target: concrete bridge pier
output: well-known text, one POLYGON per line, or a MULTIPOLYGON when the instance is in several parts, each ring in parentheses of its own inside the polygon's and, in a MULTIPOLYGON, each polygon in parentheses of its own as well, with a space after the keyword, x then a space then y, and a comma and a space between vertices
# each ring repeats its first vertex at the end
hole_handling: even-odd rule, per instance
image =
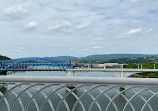
MULTIPOLYGON (((75 71, 66 71, 67 78, 68 77, 77 77, 78 73, 75 71)), ((67 87, 68 88, 71 90, 73 90, 75 88, 75 84, 68 84, 67 87)))
POLYGON ((67 78, 68 77, 77 77, 77 76, 79 72, 75 71, 66 71, 67 78))
POLYGON ((115 75, 120 78, 126 78, 131 75, 136 74, 141 72, 126 72, 120 71, 122 72, 114 72, 115 75))

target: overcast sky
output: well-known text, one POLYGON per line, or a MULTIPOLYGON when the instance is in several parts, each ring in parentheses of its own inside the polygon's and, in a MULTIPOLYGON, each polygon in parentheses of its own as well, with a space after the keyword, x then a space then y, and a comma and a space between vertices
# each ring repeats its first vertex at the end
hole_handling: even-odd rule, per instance
POLYGON ((65 55, 72 56, 85 56, 93 54, 107 54, 126 53, 130 53, 137 54, 135 53, 148 54, 157 54, 158 52, 158 0, 0 0, 0 54, 15 58, 38 56, 38 57, 49 56, 61 56, 65 55))

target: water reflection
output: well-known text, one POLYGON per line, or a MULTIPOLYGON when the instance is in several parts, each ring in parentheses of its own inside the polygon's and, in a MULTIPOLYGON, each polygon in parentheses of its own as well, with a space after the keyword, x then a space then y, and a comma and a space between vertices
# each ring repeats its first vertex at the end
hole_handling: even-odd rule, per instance
MULTIPOLYGON (((32 71, 28 72, 30 71, 26 72, 28 71, 24 72, 18 72, 11 74, 7 75, 10 76, 66 76, 66 72, 62 71, 39 71, 41 72, 36 71, 30 72, 32 71)), ((113 73, 109 72, 83 72, 85 73, 81 73, 77 76, 80 77, 116 77, 113 73)))

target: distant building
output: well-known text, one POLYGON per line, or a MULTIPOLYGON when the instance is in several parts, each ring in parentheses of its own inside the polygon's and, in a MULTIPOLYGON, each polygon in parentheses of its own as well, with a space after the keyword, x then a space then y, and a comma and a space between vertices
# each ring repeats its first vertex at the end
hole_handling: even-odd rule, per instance
POLYGON ((102 66, 102 68, 106 66, 115 67, 120 67, 124 64, 114 63, 106 63, 102 64, 98 64, 98 68, 99 66, 101 68, 102 66))
POLYGON ((75 59, 72 59, 71 62, 73 65, 74 66, 78 65, 82 67, 95 68, 106 68, 107 66, 114 67, 121 67, 126 64, 112 63, 106 63, 102 64, 92 63, 79 63, 79 61, 75 59))
POLYGON ((103 65, 110 66, 116 66, 120 64, 118 63, 106 63, 103 65))
POLYGON ((72 65, 73 63, 73 67, 74 66, 79 64, 79 60, 75 59, 72 59, 71 62, 72 65))

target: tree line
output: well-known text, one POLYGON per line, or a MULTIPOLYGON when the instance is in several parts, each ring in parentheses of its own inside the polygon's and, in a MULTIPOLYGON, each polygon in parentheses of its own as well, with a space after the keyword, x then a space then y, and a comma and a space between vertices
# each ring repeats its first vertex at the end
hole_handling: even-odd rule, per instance
POLYGON ((0 60, 9 60, 11 58, 4 56, 0 55, 0 60))

